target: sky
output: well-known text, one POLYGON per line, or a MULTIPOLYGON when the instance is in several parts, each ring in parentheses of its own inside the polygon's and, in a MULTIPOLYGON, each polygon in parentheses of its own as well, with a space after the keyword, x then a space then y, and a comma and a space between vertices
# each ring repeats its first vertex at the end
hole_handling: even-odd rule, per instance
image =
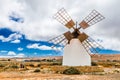
POLYGON ((120 19, 120 15, 119 17, 120 11, 120 4, 119 6, 120 1, 118 0, 53 0, 11 0, 0 0, 0 57, 21 57, 48 56, 59 56, 63 54, 63 50, 60 49, 62 48, 57 46, 56 48, 60 48, 59 52, 54 50, 50 47, 52 45, 46 41, 50 39, 57 36, 62 34, 67 31, 69 30, 53 18, 54 14, 60 9, 64 7, 72 18, 73 20, 78 22, 79 23, 94 9, 101 13, 105 18, 104 20, 84 30, 84 32, 94 39, 106 49, 101 52, 104 53, 120 53, 120 23, 119 25, 120 19))

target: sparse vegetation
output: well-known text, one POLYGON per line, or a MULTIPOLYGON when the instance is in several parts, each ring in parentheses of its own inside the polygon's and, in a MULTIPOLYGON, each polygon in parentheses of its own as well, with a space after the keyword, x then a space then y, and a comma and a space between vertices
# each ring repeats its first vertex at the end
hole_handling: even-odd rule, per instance
POLYGON ((35 69, 34 72, 40 72, 40 69, 35 69))
POLYGON ((110 62, 106 61, 108 62, 98 62, 97 64, 102 66, 105 67, 115 67, 116 62, 110 62))
POLYGON ((116 63, 115 66, 115 68, 120 68, 120 63, 116 63))
POLYGON ((37 63, 37 67, 40 67, 42 65, 38 64, 37 63))
POLYGON ((62 65, 62 62, 53 62, 52 65, 62 65))
POLYGON ((29 64, 30 67, 34 67, 34 65, 33 64, 29 64))
POLYGON ((16 65, 14 65, 10 66, 10 67, 15 69, 20 68, 16 65))
POLYGON ((80 71, 73 67, 71 67, 63 71, 63 74, 69 74, 67 75, 76 74, 80 74, 80 71))
MULTIPOLYGON (((97 60, 99 61, 95 60, 91 62, 92 66, 77 66, 73 67, 72 65, 72 67, 66 66, 62 66, 62 60, 49 59, 41 60, 37 59, 39 60, 33 60, 26 62, 21 62, 13 61, 12 58, 9 62, 8 59, 1 59, 0 62, 0 72, 1 74, 6 75, 7 73, 7 79, 9 74, 11 78, 11 75, 14 79, 15 76, 17 77, 22 75, 22 79, 24 75, 25 76, 24 78, 26 78, 31 74, 33 74, 29 77, 35 76, 35 79, 40 78, 41 80, 41 76, 39 75, 42 75, 43 78, 43 75, 47 75, 48 77, 48 74, 41 74, 43 73, 49 73, 51 77, 50 79, 51 79, 55 76, 53 75, 62 75, 66 77, 67 76, 62 74, 84 74, 80 76, 79 75, 75 75, 75 77, 78 76, 80 77, 81 79, 79 80, 83 80, 82 79, 81 76, 85 76, 84 75, 88 77, 89 76, 96 76, 96 75, 101 77, 105 76, 109 77, 108 75, 115 75, 117 74, 119 77, 120 71, 120 60, 114 60, 116 59, 112 60, 111 59, 105 60, 97 60), (14 72, 15 75, 13 75, 14 72), (25 75, 23 74, 27 74, 26 75, 25 75), (91 75, 86 75, 89 74, 91 75), (12 75, 11 74, 12 71, 12 75), (30 73, 28 74, 26 73, 30 73), (107 75, 105 74, 109 74, 107 75), (37 76, 38 74, 39 76, 37 76)), ((72 79, 77 80, 76 78, 72 78, 72 79)), ((68 76, 70 77, 74 75, 72 75, 68 76)), ((62 76, 61 80, 64 78, 62 76)), ((110 78, 105 79, 107 80, 110 78)), ((110 79, 113 80, 115 79, 110 79)), ((120 78, 118 79, 119 80, 120 78)))
MULTIPOLYGON (((29 70, 34 72, 47 73, 55 73, 60 74, 65 73, 66 70, 68 70, 69 73, 69 70, 67 69, 72 69, 70 68, 72 67, 67 66, 62 66, 62 61, 60 60, 54 60, 50 59, 50 60, 45 59, 45 62, 44 60, 39 62, 25 62, 23 63, 10 60, 12 61, 1 61, 0 64, 0 69, 1 67, 0 71, 24 71, 29 70)), ((104 74, 104 68, 112 68, 110 67, 115 68, 120 68, 120 62, 118 61, 113 60, 115 61, 113 61, 108 61, 110 60, 106 61, 98 61, 94 62, 93 60, 92 65, 93 66, 77 66, 71 68, 77 69, 81 75, 81 73, 84 74, 93 74, 91 73, 96 74, 100 74, 98 73, 103 74, 104 74)), ((70 74, 72 74, 72 72, 74 73, 74 69, 73 72, 72 70, 70 70, 70 74)), ((120 72, 118 71, 113 71, 116 72, 120 72)))
POLYGON ((96 62, 91 62, 91 65, 94 66, 98 66, 96 62))
POLYGON ((5 65, 1 64, 0 63, 0 67, 5 67, 5 65))
MULTIPOLYGON (((99 72, 104 72, 104 69, 102 67, 94 66, 75 66, 77 67, 73 67, 76 68, 78 70, 82 73, 86 73, 99 72)), ((63 73, 63 71, 71 67, 67 66, 62 66, 56 65, 54 66, 41 66, 41 69, 44 70, 44 69, 47 70, 52 71, 54 73, 59 73, 59 74, 63 73)))

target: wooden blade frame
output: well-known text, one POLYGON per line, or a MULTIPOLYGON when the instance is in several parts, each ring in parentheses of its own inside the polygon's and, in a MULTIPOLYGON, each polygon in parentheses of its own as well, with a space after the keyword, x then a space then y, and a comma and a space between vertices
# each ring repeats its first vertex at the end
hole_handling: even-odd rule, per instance
POLYGON ((68 42, 68 41, 65 37, 64 35, 60 35, 56 37, 49 40, 48 42, 51 43, 52 43, 52 44, 51 48, 54 49, 55 49, 55 47, 59 46, 57 45, 61 46, 65 46, 68 42))
POLYGON ((81 28, 85 29, 90 26, 96 24, 96 23, 101 21, 102 20, 106 18, 100 14, 100 13, 95 10, 93 10, 83 21, 79 24, 81 28))
POLYGON ((55 19, 62 24, 66 26, 66 27, 70 29, 71 28, 75 28, 73 26, 76 24, 74 22, 69 15, 64 8, 63 8, 59 10, 54 16, 55 19))
POLYGON ((104 47, 102 46, 93 39, 89 37, 89 38, 85 40, 82 44, 87 51, 88 53, 93 54, 99 53, 101 49, 104 49, 104 47), (98 48, 100 49, 97 49, 98 48))
POLYGON ((68 41, 70 41, 72 38, 72 33, 69 31, 63 34, 68 41))
POLYGON ((78 39, 82 42, 88 38, 88 35, 84 33, 81 33, 78 37, 78 39))

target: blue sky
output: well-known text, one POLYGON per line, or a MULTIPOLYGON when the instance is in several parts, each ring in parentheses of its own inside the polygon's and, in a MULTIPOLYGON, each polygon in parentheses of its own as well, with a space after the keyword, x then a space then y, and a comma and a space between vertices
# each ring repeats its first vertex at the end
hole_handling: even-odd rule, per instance
MULTIPOLYGON (((55 50, 50 47, 53 44, 46 42, 48 41, 35 41, 26 39, 24 35, 19 33, 20 32, 16 32, 9 30, 11 29, 5 28, 1 28, 0 31, 0 35, 4 37, 4 39, 0 40, 0 56, 3 57, 33 57, 48 56, 62 56, 63 52, 62 48, 61 50, 55 50)), ((115 54, 120 53, 120 51, 106 49, 102 49, 99 53, 100 54, 115 54)))
POLYGON ((19 57, 17 56, 21 57, 25 56, 28 57, 32 57, 47 56, 61 56, 62 54, 62 49, 60 52, 59 50, 57 51, 53 49, 50 47, 52 44, 47 42, 48 41, 35 41, 26 39, 24 35, 19 33, 20 32, 14 32, 9 29, 5 28, 1 28, 0 31, 0 35, 4 37, 4 39, 0 40, 0 45, 1 43, 0 48, 0 55, 3 56, 8 56, 8 57, 12 56, 19 57))
POLYGON ((103 1, 99 0, 75 0, 77 1, 71 0, 65 0, 67 1, 61 0, 57 0, 53 2, 52 0, 12 0, 14 1, 8 0, 1 0, 0 3, 0 30, 0 57, 24 57, 28 56, 32 57, 37 56, 61 56, 63 53, 62 47, 58 46, 54 47, 59 49, 61 50, 56 51, 51 48, 51 43, 46 42, 52 38, 62 34, 67 31, 68 31, 68 29, 54 19, 53 16, 60 8, 64 7, 70 15, 74 21, 82 21, 82 19, 88 15, 93 9, 95 9, 99 12, 104 16, 105 16, 105 20, 101 21, 101 22, 94 25, 83 31, 104 47, 105 48, 100 51, 100 54, 113 54, 120 53, 120 27, 119 20, 120 22, 120 17, 118 17, 120 13, 119 5, 120 1, 116 0, 117 1, 111 0, 107 0, 103 1))

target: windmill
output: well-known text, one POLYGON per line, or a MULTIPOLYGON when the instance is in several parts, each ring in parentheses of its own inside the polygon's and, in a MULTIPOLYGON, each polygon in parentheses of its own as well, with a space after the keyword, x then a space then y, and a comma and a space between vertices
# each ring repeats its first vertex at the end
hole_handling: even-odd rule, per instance
POLYGON ((73 31, 70 31, 70 30, 50 40, 49 41, 49 42, 54 44, 55 45, 51 46, 53 48, 58 45, 65 46, 64 48, 63 61, 63 65, 72 66, 90 66, 91 64, 91 53, 97 53, 99 52, 101 48, 104 48, 100 45, 94 40, 85 33, 81 31, 81 29, 85 29, 97 23, 98 22, 99 22, 105 18, 106 17, 103 17, 100 13, 95 10, 94 10, 86 17, 79 23, 79 27, 77 27, 77 22, 75 23, 71 18, 67 12, 64 8, 63 8, 59 10, 54 16, 55 19, 69 29, 73 29, 73 31), (76 24, 76 28, 75 26, 76 24))

